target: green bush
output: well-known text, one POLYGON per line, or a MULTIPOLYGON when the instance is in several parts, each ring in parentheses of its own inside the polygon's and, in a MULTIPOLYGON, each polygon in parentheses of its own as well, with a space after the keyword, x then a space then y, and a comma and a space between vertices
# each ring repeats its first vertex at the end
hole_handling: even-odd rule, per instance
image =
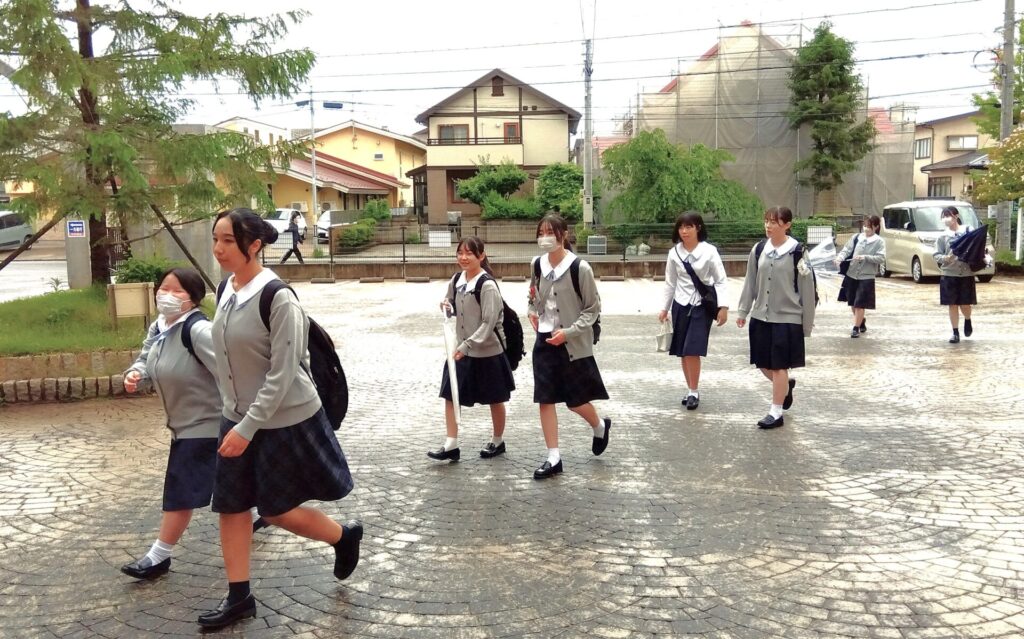
POLYGON ((1013 250, 1005 249, 1000 249, 996 251, 995 260, 998 265, 1020 266, 1022 264, 1016 258, 1015 252, 1013 250))
POLYGON ((381 199, 375 199, 367 202, 364 208, 361 216, 361 220, 373 220, 376 222, 386 221, 390 220, 391 216, 390 208, 385 200, 381 199))
POLYGON ((807 242, 807 230, 808 226, 826 226, 831 228, 834 236, 837 226, 834 219, 828 218, 819 218, 813 217, 805 219, 794 219, 791 227, 790 234, 796 239, 802 242, 807 242))
POLYGON ((171 261, 158 255, 150 258, 130 258, 121 263, 113 272, 117 283, 137 283, 152 282, 156 285, 162 273, 171 268, 188 266, 182 263, 171 261))
POLYGON ((576 241, 576 246, 579 251, 585 251, 588 243, 588 238, 594 234, 593 228, 589 228, 583 223, 581 222, 576 224, 574 228, 576 241))
POLYGON ((339 246, 351 248, 363 246, 373 240, 376 232, 376 221, 369 218, 359 220, 354 224, 343 227, 339 229, 337 237, 339 246))
POLYGON ((542 215, 542 209, 535 199, 531 197, 512 197, 507 199, 496 192, 492 191, 484 195, 481 218, 486 220, 501 219, 539 219, 542 215))
POLYGON ((406 235, 406 243, 411 244, 419 244, 421 241, 420 235, 416 232, 412 232, 406 235))

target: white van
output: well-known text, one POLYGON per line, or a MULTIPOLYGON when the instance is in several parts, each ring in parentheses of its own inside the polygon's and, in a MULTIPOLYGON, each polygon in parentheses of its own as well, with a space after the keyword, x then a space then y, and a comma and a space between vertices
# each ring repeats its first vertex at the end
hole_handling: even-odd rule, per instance
POLYGON ((34 234, 33 228, 25 222, 20 215, 11 211, 0 211, 0 250, 11 250, 15 249, 32 237, 34 234))
MULTIPOLYGON (((881 233, 886 245, 886 260, 880 272, 885 278, 894 273, 910 274, 915 282, 920 283, 929 278, 939 277, 941 273, 933 256, 937 238, 946 231, 941 219, 941 210, 950 205, 958 209, 962 225, 978 228, 981 224, 971 204, 952 200, 915 200, 888 205, 883 208, 881 233)), ((993 278, 995 271, 994 264, 976 273, 979 281, 985 283, 993 278)), ((989 252, 994 254, 994 250, 989 246, 989 252)))

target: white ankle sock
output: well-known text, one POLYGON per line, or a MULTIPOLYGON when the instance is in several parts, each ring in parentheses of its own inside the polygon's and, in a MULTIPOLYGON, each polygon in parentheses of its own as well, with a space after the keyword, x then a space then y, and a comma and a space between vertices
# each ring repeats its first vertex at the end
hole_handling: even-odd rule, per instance
POLYGON ((446 437, 444 445, 444 450, 449 451, 459 447, 458 438, 456 437, 446 437))
POLYGON ((154 543, 149 551, 146 555, 154 565, 158 564, 171 556, 174 544, 167 544, 157 539, 154 543))
POLYGON ((697 389, 691 388, 692 389, 688 389, 688 394, 687 396, 699 397, 699 393, 698 393, 697 389))
POLYGON ((775 418, 781 417, 783 414, 783 408, 781 404, 772 404, 770 408, 769 415, 775 418))
POLYGON ((605 422, 603 418, 599 417, 598 424, 597 426, 592 425, 593 434, 594 438, 600 439, 604 437, 605 433, 605 422))
POLYGON ((496 447, 503 443, 503 437, 496 436, 492 436, 491 441, 492 444, 496 447))
POLYGON ((557 465, 560 460, 560 455, 559 450, 556 446, 555 448, 549 448, 547 461, 553 466, 557 465))
POLYGON ((260 518, 260 516, 257 509, 255 508, 251 508, 250 510, 250 514, 253 522, 260 518))

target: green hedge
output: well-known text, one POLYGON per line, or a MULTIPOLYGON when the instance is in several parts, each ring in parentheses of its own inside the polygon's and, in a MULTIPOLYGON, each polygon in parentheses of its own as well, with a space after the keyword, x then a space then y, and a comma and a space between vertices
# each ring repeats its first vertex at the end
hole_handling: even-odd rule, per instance
POLYGON ((360 220, 354 224, 343 227, 339 229, 337 237, 337 242, 339 246, 351 248, 363 246, 373 240, 376 232, 376 221, 371 218, 365 218, 360 220))
POLYGON ((486 220, 501 219, 521 219, 532 220, 542 218, 542 210, 538 202, 533 197, 513 197, 508 199, 493 191, 484 196, 481 218, 486 220))
POLYGON ((367 202, 364 207, 361 220, 372 220, 376 222, 385 222, 391 219, 390 209, 387 202, 382 199, 375 199, 367 202))
POLYGON ((160 256, 155 256, 148 258, 141 258, 131 257, 121 263, 114 271, 114 275, 118 283, 136 283, 153 282, 156 286, 161 275, 168 270, 175 267, 187 267, 184 263, 172 261, 160 256))

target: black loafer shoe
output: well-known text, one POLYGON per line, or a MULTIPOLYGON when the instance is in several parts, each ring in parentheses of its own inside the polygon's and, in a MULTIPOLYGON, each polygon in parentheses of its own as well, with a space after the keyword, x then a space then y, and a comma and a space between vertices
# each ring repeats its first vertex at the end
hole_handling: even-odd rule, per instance
POLYGON ((601 455, 607 447, 609 440, 612 422, 610 418, 604 418, 605 430, 603 438, 593 438, 592 447, 592 453, 596 456, 601 455))
POLYGON ((233 605, 229 605, 227 598, 221 601, 215 610, 201 614, 198 618, 199 625, 205 628, 217 628, 229 625, 241 619, 252 617, 256 617, 256 601, 251 593, 245 599, 233 605))
POLYGON ((859 332, 862 333, 866 333, 867 331, 866 324, 866 320, 863 320, 860 325, 859 328, 859 332))
POLYGON ((449 450, 445 450, 443 447, 436 451, 431 451, 427 453, 428 457, 435 460, 442 461, 446 460, 453 461, 460 461, 460 448, 456 448, 449 450))
POLYGON ((506 453, 506 446, 504 442, 502 442, 496 446, 493 443, 489 442, 480 450, 480 456, 483 458, 491 458, 506 453))
POLYGON ((541 467, 535 470, 533 475, 535 479, 543 479, 563 472, 563 467, 562 462, 560 459, 559 462, 553 466, 547 461, 544 462, 541 467))
POLYGON ((687 410, 694 410, 698 408, 699 404, 699 397, 691 395, 685 399, 685 405, 687 410))
POLYGON ((964 326, 964 336, 969 338, 973 334, 973 330, 972 323, 970 319, 965 319, 964 326))
POLYGON ((960 338, 959 334, 956 333, 955 332, 949 340, 950 345, 951 344, 955 344, 960 342, 960 338))
POLYGON ((254 520, 252 526, 252 530, 254 533, 262 529, 269 527, 270 525, 263 516, 261 516, 254 520))
POLYGON ((860 334, 860 332, 859 328, 855 326, 852 330, 850 336, 852 338, 859 338, 860 334))
POLYGON ((772 429, 780 427, 784 425, 784 418, 780 416, 774 419, 771 415, 767 415, 756 423, 760 429, 772 429))
POLYGON ((359 561, 360 543, 363 536, 363 524, 358 520, 353 520, 343 526, 343 532, 341 540, 335 545, 336 557, 333 573, 337 579, 343 580, 349 577, 355 569, 359 561))
POLYGON ((129 576, 142 580, 154 578, 168 572, 171 561, 170 557, 154 565, 147 556, 138 560, 127 564, 121 567, 121 572, 129 576))
POLYGON ((783 403, 783 409, 788 410, 792 406, 793 402, 793 391, 795 387, 796 383, 796 379, 790 379, 788 383, 789 389, 783 403))

